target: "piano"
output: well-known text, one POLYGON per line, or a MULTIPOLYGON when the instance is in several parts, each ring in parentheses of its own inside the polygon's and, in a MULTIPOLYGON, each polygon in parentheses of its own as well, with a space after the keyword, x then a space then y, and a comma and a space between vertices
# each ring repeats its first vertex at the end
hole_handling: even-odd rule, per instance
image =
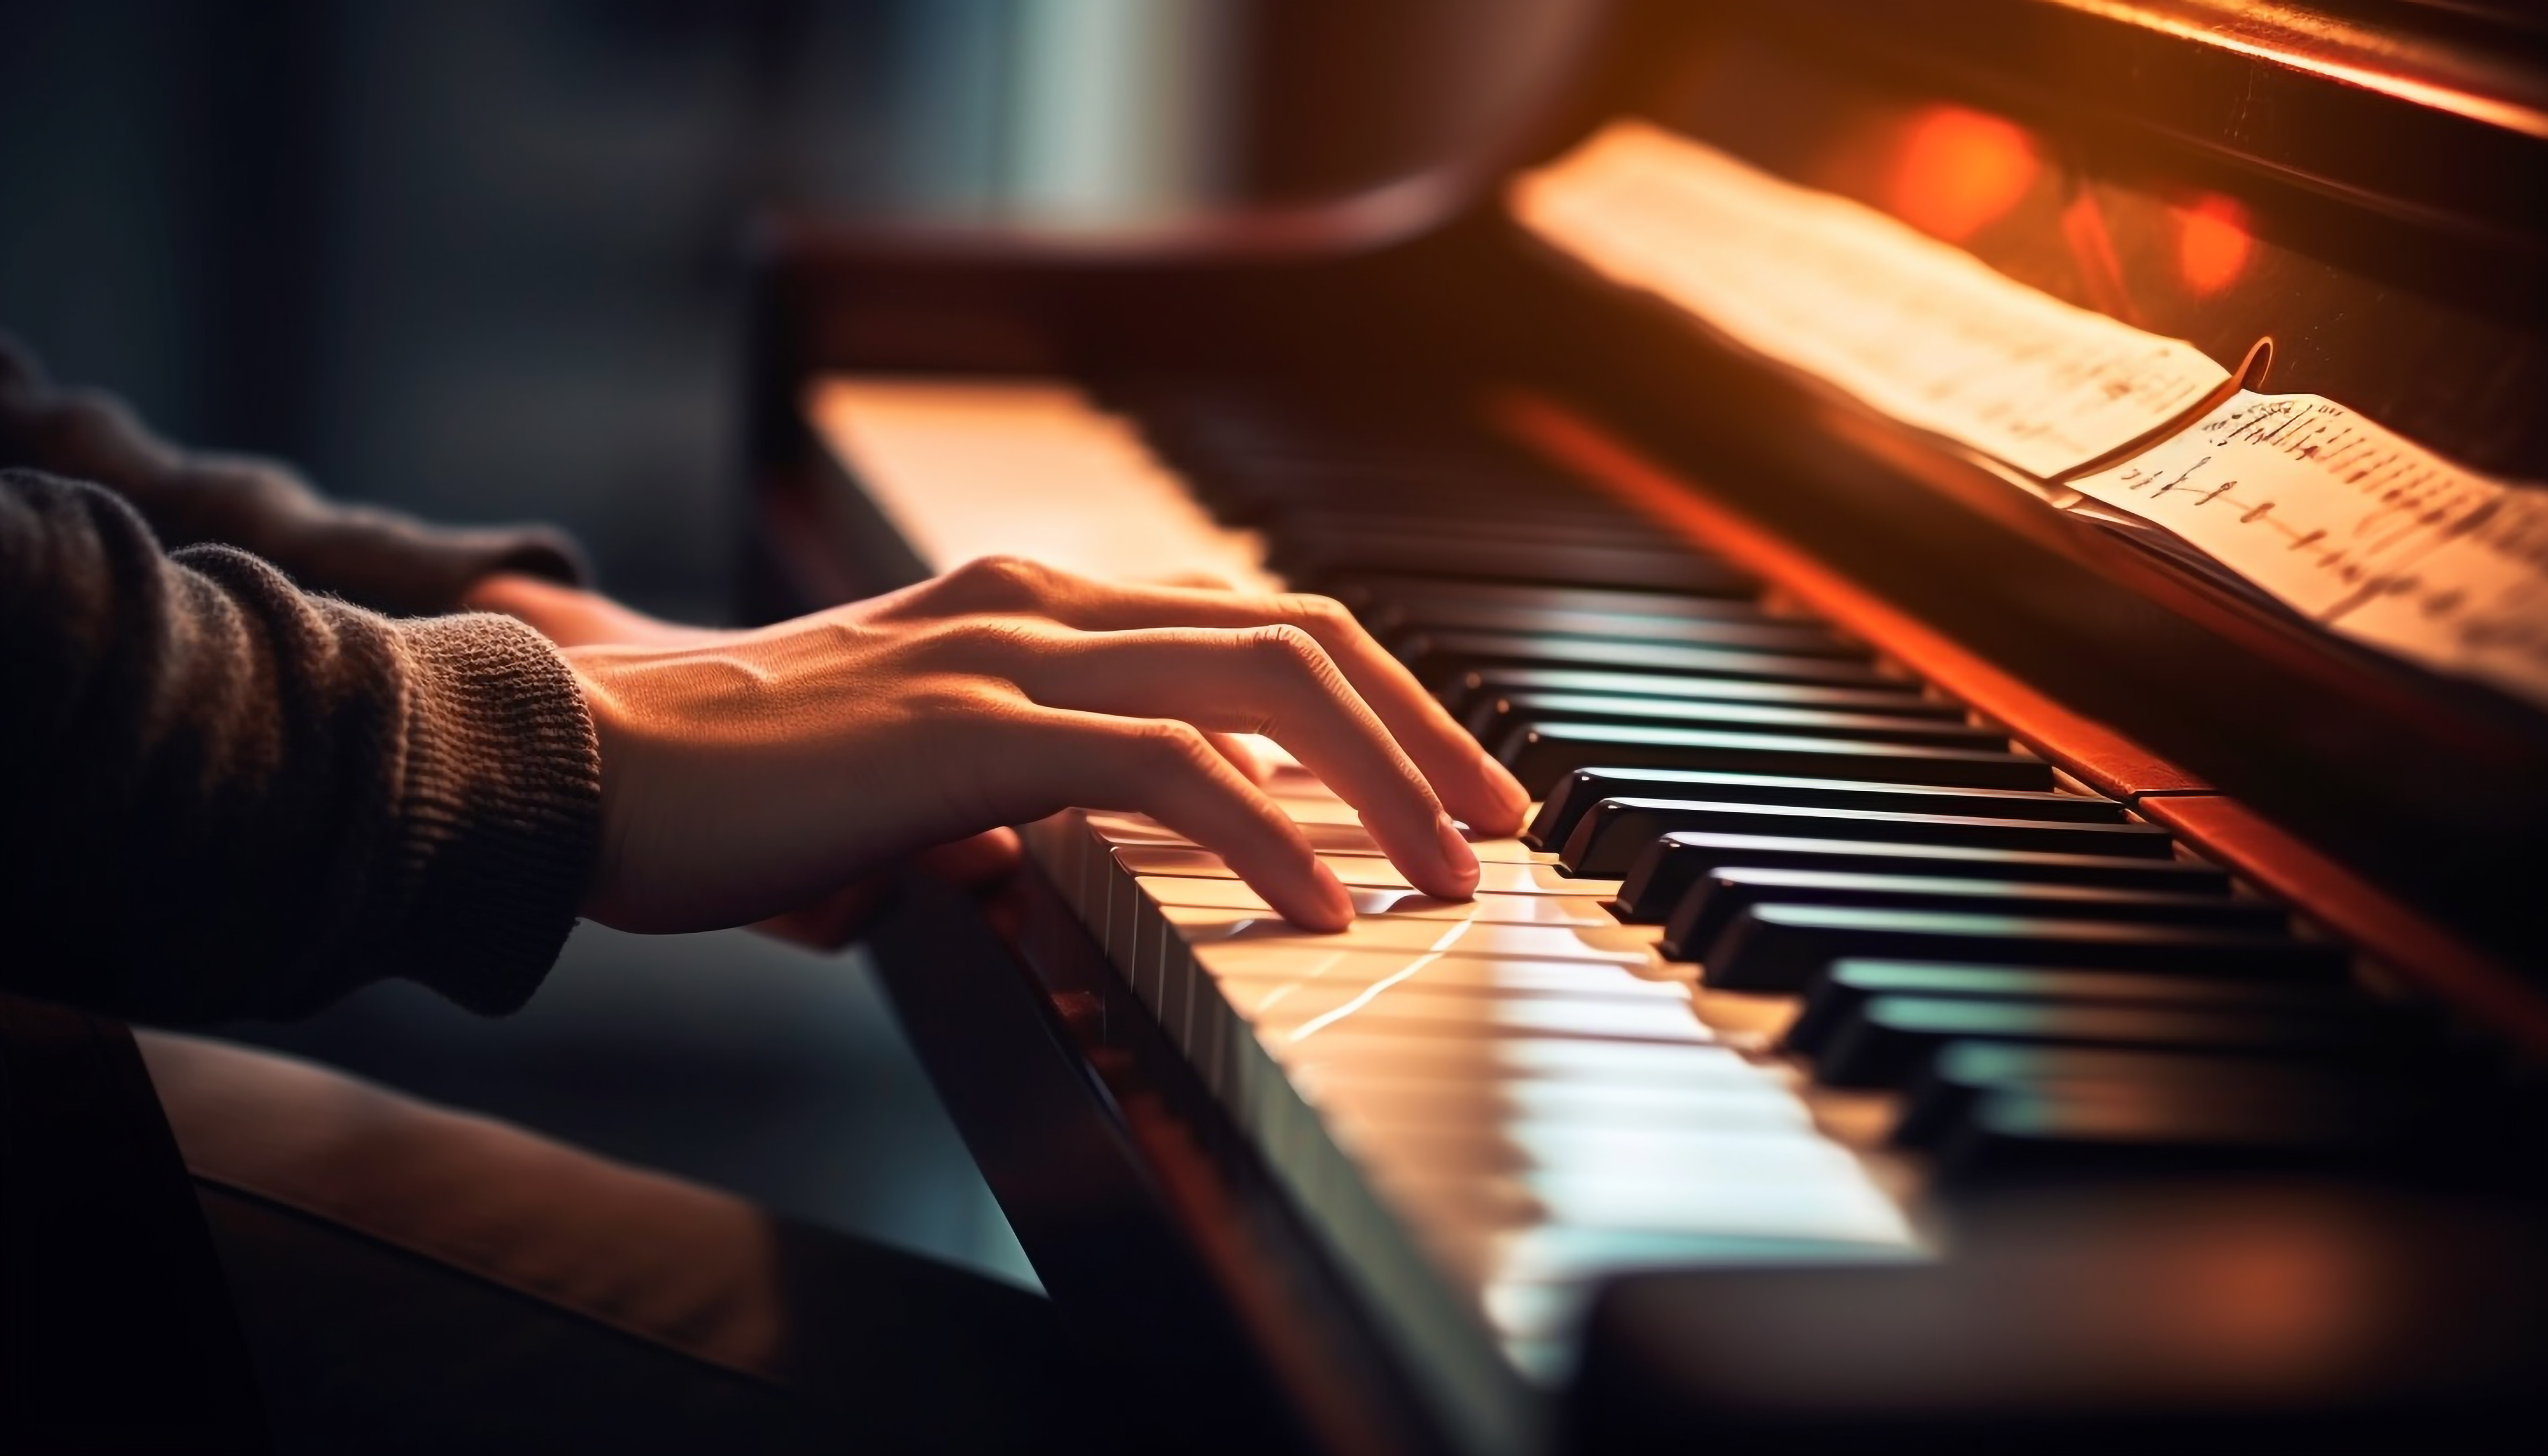
POLYGON ((978 898, 914 880, 872 944, 898 1012, 1048 1290, 1159 1449, 1477 1453, 1831 1449, 1871 1439, 2214 1450, 2305 1437, 2461 1439, 2540 1414, 2548 1348, 2541 1062, 2548 1053, 2548 712, 2518 694, 2368 650, 2013 482, 2008 471, 1616 284, 1517 219, 1510 180, 1627 120, 1905 223, 2026 287, 2247 369, 2270 337, 2267 390, 2323 395, 2459 463, 2516 483, 2548 477, 2548 28, 2519 6, 2199 0, 1731 0, 1572 10, 1504 105, 1444 154, 1365 184, 1105 235, 776 217, 758 232, 749 410, 753 609, 797 613, 1007 551, 1115 576, 1190 574, 1339 599, 1523 779, 1537 803, 1520 838, 1484 842, 1474 902, 1417 896, 1315 778, 1282 765, 1270 786, 1357 897, 1358 924, 1331 938, 1287 928, 1213 857, 1138 816, 1079 810, 1028 827, 1030 869, 978 898))

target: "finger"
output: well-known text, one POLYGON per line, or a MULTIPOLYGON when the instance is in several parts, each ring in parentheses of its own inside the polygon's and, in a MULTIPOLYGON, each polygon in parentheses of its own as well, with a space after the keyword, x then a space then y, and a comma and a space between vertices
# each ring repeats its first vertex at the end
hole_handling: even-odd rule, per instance
POLYGON ((858 939, 872 920, 889 886, 880 879, 864 879, 845 886, 804 905, 755 923, 752 928, 774 939, 815 950, 836 951, 858 939))
POLYGON ((1479 874, 1476 858, 1454 829, 1424 777, 1317 641, 1299 627, 1279 625, 1235 630, 1178 628, 1082 634, 1060 640, 1030 664, 1018 683, 1032 698, 1050 706, 1143 718, 1175 718, 1215 731, 1261 733, 1276 740, 1355 809, 1382 849, 1425 892, 1458 899, 1473 893, 1479 874))
POLYGON ((1207 734, 1209 741, 1249 782, 1262 787, 1271 779, 1273 765, 1250 740, 1250 735, 1212 732, 1207 734))
POLYGON ((1015 830, 1002 827, 921 851, 915 862, 927 873, 960 886, 978 886, 1002 877, 1014 870, 1023 858, 1023 847, 1015 830))
POLYGON ((1211 572, 1197 571, 1180 571, 1152 579, 1155 585, 1176 588, 1183 588, 1227 592, 1234 590, 1233 584, 1227 579, 1211 572))
POLYGON ((1248 782, 1189 723, 1130 719, 1080 711, 1032 708, 1020 715, 1026 750, 1003 756, 1004 780, 993 781, 996 816, 1021 822, 1068 806, 1140 812, 1215 853, 1286 918, 1308 930, 1340 931, 1353 921, 1352 901, 1332 872, 1319 863, 1304 835, 1265 794, 1248 782))
POLYGON ((1318 642, 1402 747, 1453 815, 1488 835, 1517 831, 1529 799, 1519 783, 1475 742, 1410 673, 1331 598, 1304 594, 1258 595, 1202 589, 1106 583, 1028 563, 999 561, 976 564, 962 593, 984 610, 1039 613, 1064 625, 1094 632, 1177 626, 1239 628, 1288 624, 1306 631, 1318 642))

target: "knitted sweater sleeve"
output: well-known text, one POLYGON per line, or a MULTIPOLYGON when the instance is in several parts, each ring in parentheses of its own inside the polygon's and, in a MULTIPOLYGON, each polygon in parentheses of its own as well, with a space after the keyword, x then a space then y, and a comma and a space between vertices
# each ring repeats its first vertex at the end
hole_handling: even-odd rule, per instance
POLYGON ((273 566, 228 545, 200 545, 168 554, 137 513, 112 492, 24 470, 0 470, 0 989, 163 1023, 307 1013, 368 979, 409 975, 481 1012, 510 1011, 530 995, 571 930, 595 848, 600 783, 593 728, 571 671, 542 637, 510 619, 478 613, 400 621, 302 590, 273 566))

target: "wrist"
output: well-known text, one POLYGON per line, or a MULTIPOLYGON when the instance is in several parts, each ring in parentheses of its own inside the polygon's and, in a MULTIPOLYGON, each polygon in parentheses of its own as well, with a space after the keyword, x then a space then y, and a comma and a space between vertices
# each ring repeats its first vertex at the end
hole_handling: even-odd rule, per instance
POLYGON ((597 593, 534 576, 499 572, 482 579, 462 596, 464 609, 501 613, 525 622, 561 648, 607 644, 628 645, 667 645, 697 639, 704 631, 656 619, 597 593))

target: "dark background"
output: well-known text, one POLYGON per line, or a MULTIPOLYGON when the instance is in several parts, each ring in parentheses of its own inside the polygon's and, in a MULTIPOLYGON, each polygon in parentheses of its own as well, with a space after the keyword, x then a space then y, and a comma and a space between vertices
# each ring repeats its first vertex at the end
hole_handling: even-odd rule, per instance
POLYGON ((760 209, 1105 226, 1235 199, 1319 194, 1401 170, 1480 133, 1599 6, 1578 0, 0 0, 0 324, 34 344, 60 377, 114 389, 179 440, 288 456, 329 490, 448 518, 560 520, 583 536, 613 592, 661 609, 714 615, 728 600, 744 224, 760 209))
MULTIPOLYGON (((764 209, 1103 228, 1239 200, 1311 197, 1390 176, 1488 131, 1599 7, 1579 0, 0 0, 0 325, 35 347, 60 379, 121 393, 175 440, 290 458, 328 492, 449 520, 554 520, 584 539, 611 592, 664 614, 717 621, 733 599, 746 225, 764 209)), ((299 1026, 226 1029, 449 1102, 509 1117, 612 1153, 729 1186, 789 1212, 1025 1280, 1033 1278, 859 958, 801 954, 741 933, 646 940, 584 927, 530 1009, 501 1023, 474 1019, 410 985, 377 986, 299 1026)))
MULTIPOLYGON (((1010 36, 1003 6, 971 0, 824 5, 742 0, 195 3, 191 0, 0 1, 0 322, 45 355, 57 377, 122 393, 177 440, 290 457, 332 494, 393 503, 440 519, 554 519, 586 540, 609 589, 659 611, 713 620, 727 607, 743 222, 757 205, 788 196, 843 209, 981 212, 993 206, 994 66, 1010 36)), ((812 956, 739 933, 649 940, 584 927, 529 1011, 483 1022, 408 984, 373 987, 302 1026, 228 1029, 447 1101, 512 1118, 612 1153, 735 1188, 792 1213, 1026 1280, 1033 1279, 858 956, 812 956)))

